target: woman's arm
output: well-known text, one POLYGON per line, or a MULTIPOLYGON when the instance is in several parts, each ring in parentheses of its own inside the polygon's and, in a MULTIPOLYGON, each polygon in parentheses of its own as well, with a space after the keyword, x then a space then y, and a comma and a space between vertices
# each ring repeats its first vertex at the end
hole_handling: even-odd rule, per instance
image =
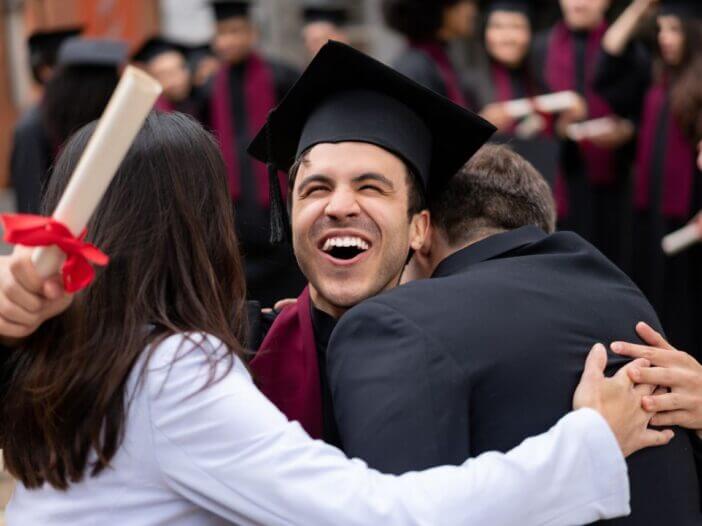
POLYGON ((619 56, 623 54, 631 41, 633 34, 643 17, 652 5, 653 6, 658 0, 633 0, 624 11, 610 27, 603 37, 602 46, 607 53, 614 56, 619 56))
POLYGON ((615 438, 604 419, 595 411, 584 409, 567 415, 549 432, 528 440, 507 454, 487 453, 456 467, 443 467, 396 477, 369 470, 360 460, 349 460, 335 448, 309 438, 297 423, 291 423, 255 388, 240 361, 221 381, 201 390, 208 373, 208 353, 195 349, 169 365, 183 337, 172 337, 159 348, 149 368, 147 380, 154 451, 166 482, 177 492, 195 504, 237 524, 322 524, 351 525, 490 524, 555 525, 580 524, 628 513, 629 490, 625 463, 615 438))

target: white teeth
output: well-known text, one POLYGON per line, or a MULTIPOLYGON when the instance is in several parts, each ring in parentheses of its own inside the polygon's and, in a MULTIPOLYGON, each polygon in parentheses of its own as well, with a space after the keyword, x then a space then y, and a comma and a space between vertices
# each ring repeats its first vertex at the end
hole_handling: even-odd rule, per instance
POLYGON ((333 237, 327 239, 323 245, 322 250, 326 252, 330 251, 333 247, 357 247, 364 251, 369 249, 369 244, 361 238, 357 237, 333 237))

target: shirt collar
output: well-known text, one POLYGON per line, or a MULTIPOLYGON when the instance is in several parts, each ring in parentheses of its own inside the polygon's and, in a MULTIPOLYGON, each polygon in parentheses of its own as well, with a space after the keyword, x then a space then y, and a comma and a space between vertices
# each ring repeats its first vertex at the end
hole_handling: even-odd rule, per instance
POLYGON ((518 248, 542 240, 548 236, 538 227, 529 225, 515 230, 493 235, 451 254, 438 265, 432 277, 444 277, 456 274, 475 264, 499 257, 518 248))

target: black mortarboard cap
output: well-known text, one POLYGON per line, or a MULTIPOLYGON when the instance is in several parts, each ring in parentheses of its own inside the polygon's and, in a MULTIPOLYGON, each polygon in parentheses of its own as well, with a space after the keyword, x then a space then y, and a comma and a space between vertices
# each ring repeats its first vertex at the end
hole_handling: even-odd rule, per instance
MULTIPOLYGON (((488 139, 496 129, 484 119, 349 46, 331 41, 323 47, 282 101, 270 114, 267 122, 251 143, 248 150, 253 157, 269 164, 269 172, 275 176, 275 170, 288 171, 299 155, 316 144, 353 141, 375 144, 398 156, 408 164, 423 183, 428 193, 441 188, 488 139)), ((284 206, 279 212, 273 204, 282 202, 280 195, 271 195, 272 241, 281 241, 287 221, 284 206)), ((271 178, 271 188, 277 185, 277 176, 271 178)))
POLYGON ((494 11, 505 11, 518 12, 530 17, 532 16, 533 12, 532 6, 533 0, 493 0, 488 3, 486 11, 488 14, 494 11))
POLYGON ((339 26, 344 26, 348 21, 348 10, 346 6, 338 2, 322 2, 321 0, 316 2, 308 2, 303 8, 303 16, 305 24, 320 22, 327 22, 339 26))
POLYGON ((690 16, 697 17, 702 17, 702 0, 662 0, 660 10, 661 14, 676 15, 682 17, 690 16))
POLYGON ((35 79, 38 83, 42 81, 39 77, 39 68, 43 66, 48 66, 52 67, 56 64, 58 52, 61 45, 66 39, 78 36, 82 31, 83 28, 79 26, 71 27, 53 30, 41 30, 33 32, 27 40, 30 62, 35 79))
POLYGON ((66 66, 71 65, 98 66, 117 67, 126 62, 128 54, 128 44, 121 40, 75 37, 64 42, 59 51, 58 64, 66 66))
POLYGON ((56 53, 61 45, 66 39, 77 36, 82 32, 83 27, 78 26, 68 28, 53 30, 42 30, 33 32, 28 38, 27 43, 31 54, 51 52, 56 53))
POLYGON ((162 54, 170 52, 176 52, 186 57, 187 50, 185 46, 176 43, 160 37, 152 37, 142 44, 142 45, 132 56, 132 60, 138 62, 147 63, 162 54))
POLYGON ((249 1, 239 0, 213 0, 209 3, 213 7, 215 17, 217 21, 225 20, 231 18, 243 17, 247 18, 249 15, 251 4, 249 1))

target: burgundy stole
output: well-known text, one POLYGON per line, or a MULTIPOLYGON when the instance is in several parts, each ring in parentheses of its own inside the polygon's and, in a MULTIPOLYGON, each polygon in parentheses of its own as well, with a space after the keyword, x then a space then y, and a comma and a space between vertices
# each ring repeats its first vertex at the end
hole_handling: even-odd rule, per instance
MULTIPOLYGON (((575 90, 576 84, 575 48, 573 35, 562 21, 555 26, 551 32, 545 67, 545 77, 550 89, 554 91, 575 90)), ((593 119, 607 116, 613 113, 607 102, 594 91, 593 86, 594 77, 601 47, 601 41, 608 27, 605 21, 600 26, 589 33, 585 55, 586 69, 586 91, 585 96, 588 107, 588 118, 593 119)), ((599 148, 589 142, 583 141, 579 145, 588 178, 592 184, 612 184, 617 177, 617 172, 614 152, 610 150, 599 148)))
POLYGON ((171 102, 169 101, 162 95, 157 100, 154 106, 154 110, 166 113, 171 113, 175 111, 175 108, 171 102))
MULTIPOLYGON (((223 66, 215 76, 210 108, 211 112, 210 117, 213 130, 218 138, 229 176, 230 191, 234 202, 240 197, 241 189, 238 152, 235 146, 236 134, 236 123, 232 114, 229 66, 223 66)), ((248 136, 253 137, 264 124, 270 111, 274 108, 276 101, 273 74, 263 59, 255 54, 251 54, 246 63, 244 77, 244 95, 247 112, 248 136)), ((269 186, 267 170, 265 164, 251 159, 257 183, 257 191, 259 202, 264 207, 269 207, 269 186)))
MULTIPOLYGON (((495 102, 504 102, 516 99, 515 98, 510 74, 507 67, 493 60, 491 62, 491 77, 495 92, 495 102)), ((557 175, 553 192, 559 219, 567 216, 568 208, 567 189, 560 169, 557 175)), ((526 92, 526 97, 532 97, 538 95, 538 90, 530 78, 525 78, 526 92)), ((553 134, 553 117, 550 115, 543 115, 547 122, 547 127, 542 134, 551 137, 553 134)), ((514 133, 517 124, 515 121, 507 133, 514 133)))
POLYGON ((410 42, 411 47, 420 50, 430 57, 437 67, 439 71, 445 86, 447 97, 454 103, 463 107, 467 107, 467 103, 461 87, 458 75, 444 47, 440 42, 428 41, 410 42))
POLYGON ((309 289, 305 288, 295 305, 287 307, 276 318, 250 365, 251 370, 262 392, 291 420, 298 421, 311 437, 321 440, 323 433, 322 406, 318 359, 311 316, 311 302, 309 289))
MULTIPOLYGON (((694 182, 694 148, 681 129, 671 111, 668 111, 667 134, 665 138, 662 189, 662 214, 667 217, 683 220, 689 220, 692 189, 694 182)), ((645 100, 637 148, 634 199, 635 207, 640 210, 648 210, 650 206, 650 186, 652 165, 654 161, 654 150, 662 145, 656 145, 657 135, 661 114, 664 109, 668 94, 668 86, 662 82, 651 87, 645 100)))

